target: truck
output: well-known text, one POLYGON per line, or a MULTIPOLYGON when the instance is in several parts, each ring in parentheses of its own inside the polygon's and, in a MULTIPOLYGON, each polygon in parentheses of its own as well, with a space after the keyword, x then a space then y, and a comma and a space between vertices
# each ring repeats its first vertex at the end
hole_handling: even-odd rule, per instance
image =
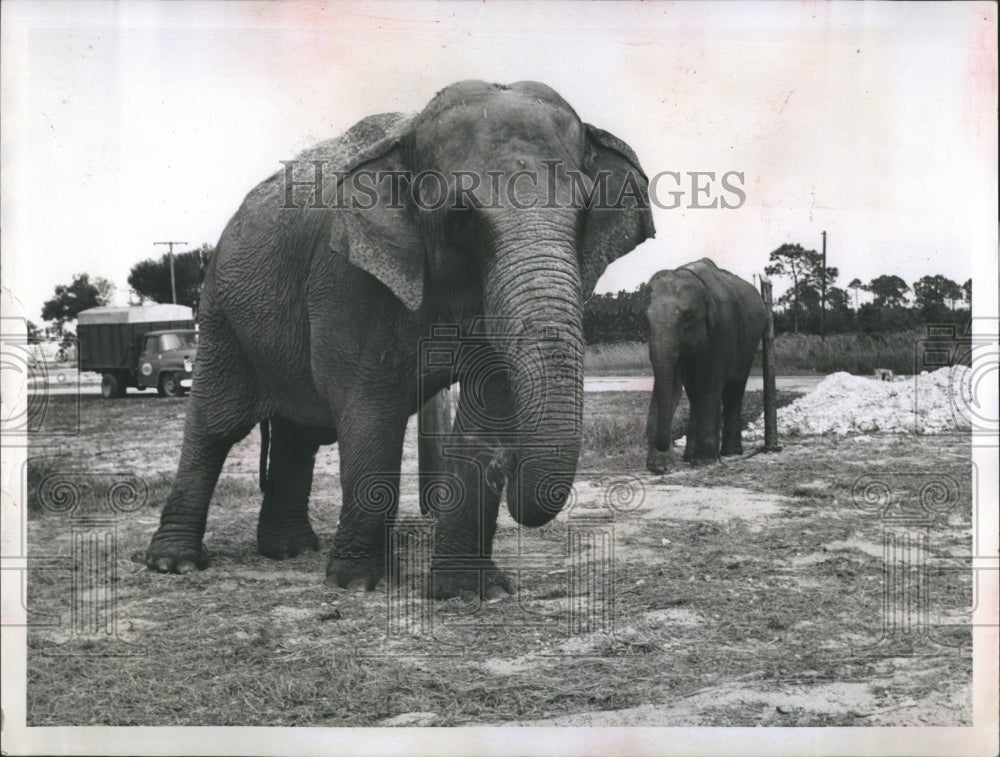
POLYGON ((180 397, 190 389, 197 349, 198 335, 191 308, 182 305, 152 304, 141 306, 117 307, 98 307, 80 311, 77 320, 77 338, 79 345, 79 370, 101 373, 101 391, 104 398, 110 399, 124 396, 128 387, 144 390, 155 387, 160 396, 180 397))

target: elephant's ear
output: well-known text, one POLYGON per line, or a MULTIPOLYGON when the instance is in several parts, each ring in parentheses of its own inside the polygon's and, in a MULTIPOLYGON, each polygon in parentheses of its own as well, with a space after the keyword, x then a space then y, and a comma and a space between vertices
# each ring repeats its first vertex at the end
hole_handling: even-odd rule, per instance
POLYGON ((411 311, 419 310, 423 297, 425 262, 424 245, 408 203, 404 176, 403 139, 406 132, 404 124, 368 149, 351 165, 343 179, 343 202, 346 207, 346 230, 336 228, 330 243, 334 249, 347 248, 349 261, 378 279, 411 311))
POLYGON ((582 294, 585 300, 591 295, 597 281, 610 263, 629 252, 645 240, 655 235, 648 193, 648 182, 631 147, 613 135, 589 124, 585 124, 587 135, 586 153, 584 167, 586 173, 595 182, 606 182, 607 204, 590 207, 584 226, 580 255, 582 294))

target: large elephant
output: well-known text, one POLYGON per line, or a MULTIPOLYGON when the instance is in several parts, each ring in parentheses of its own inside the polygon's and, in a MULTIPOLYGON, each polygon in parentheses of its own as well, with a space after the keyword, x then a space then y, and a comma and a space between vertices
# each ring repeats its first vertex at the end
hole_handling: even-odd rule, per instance
POLYGON ((384 114, 364 119, 340 137, 317 145, 251 191, 226 227, 206 276, 200 307, 200 344, 177 476, 147 553, 147 564, 160 572, 187 572, 208 564, 202 541, 212 492, 230 448, 260 422, 270 435, 270 461, 258 526, 258 549, 268 557, 281 558, 319 547, 307 515, 314 457, 320 443, 339 443, 343 507, 327 568, 328 582, 373 587, 386 571, 386 529, 397 508, 403 438, 408 419, 425 399, 458 380, 463 387, 452 432, 431 448, 448 455, 423 501, 436 517, 432 594, 440 598, 470 591, 489 596, 513 589, 490 557, 501 492, 506 484, 508 509, 518 523, 537 527, 555 517, 569 495, 580 449, 582 401, 582 303, 608 264, 654 234, 645 177, 630 146, 583 121, 557 93, 543 84, 523 82, 507 86, 468 81, 446 87, 417 115, 384 114))
POLYGON ((649 353, 654 373, 654 384, 647 421, 647 468, 653 473, 663 473, 670 466, 673 442, 671 430, 674 415, 683 387, 689 399, 690 411, 683 460, 693 463, 711 462, 719 458, 721 429, 721 455, 742 454, 740 411, 745 387, 757 347, 762 338, 766 322, 766 312, 761 298, 752 285, 704 258, 675 269, 657 272, 650 280, 650 302, 647 313, 650 328, 649 353))

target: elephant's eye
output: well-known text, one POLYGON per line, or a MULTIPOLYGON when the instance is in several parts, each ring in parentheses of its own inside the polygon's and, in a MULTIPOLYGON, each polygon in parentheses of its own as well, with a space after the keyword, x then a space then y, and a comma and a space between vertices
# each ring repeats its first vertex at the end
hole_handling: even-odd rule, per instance
POLYGON ((477 223, 478 217, 475 211, 471 209, 459 210, 455 209, 450 211, 447 216, 447 235, 451 244, 461 247, 475 245, 481 232, 480 224, 477 223))

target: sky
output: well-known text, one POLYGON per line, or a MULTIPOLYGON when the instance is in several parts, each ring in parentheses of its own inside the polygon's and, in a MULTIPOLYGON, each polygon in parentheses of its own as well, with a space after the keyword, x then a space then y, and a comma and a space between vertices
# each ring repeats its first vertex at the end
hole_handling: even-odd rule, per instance
POLYGON ((84 2, 31 4, 17 1, 2 3, 2 278, 29 317, 39 322, 42 302, 80 271, 115 282, 120 302, 127 301, 127 274, 134 262, 163 254, 154 241, 184 240, 178 251, 214 242, 248 190, 309 144, 336 135, 370 113, 419 110, 446 84, 469 77, 504 83, 532 78, 558 90, 581 117, 631 144, 648 176, 677 171, 687 185, 681 208, 653 208, 657 236, 608 268, 596 291, 632 290, 656 271, 706 256, 747 279, 762 271, 772 250, 787 242, 818 250, 827 231, 828 264, 840 269, 839 285, 892 273, 911 283, 923 275, 942 274, 960 283, 975 275, 977 294, 995 304, 997 259, 997 6, 987 3, 474 3, 226 3, 84 2), (736 209, 691 208, 692 172, 742 173, 746 201, 736 209))

